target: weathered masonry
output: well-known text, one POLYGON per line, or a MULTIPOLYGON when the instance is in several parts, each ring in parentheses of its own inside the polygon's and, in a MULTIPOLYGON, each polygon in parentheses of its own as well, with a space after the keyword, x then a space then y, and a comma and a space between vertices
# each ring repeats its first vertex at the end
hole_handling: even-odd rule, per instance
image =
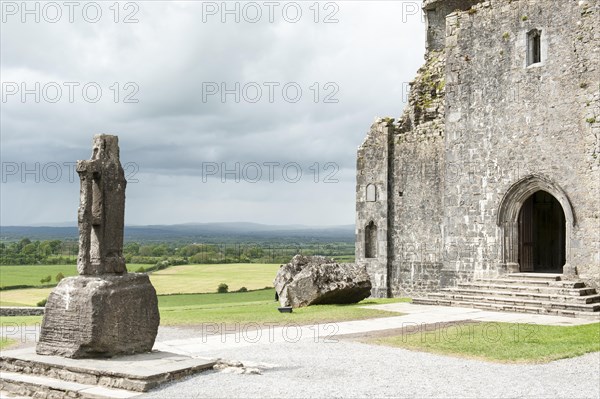
POLYGON ((373 296, 411 296, 478 279, 497 278, 514 272, 553 273, 580 280, 592 287, 600 287, 600 0, 489 0, 425 0, 423 6, 427 24, 427 51, 424 64, 411 84, 408 103, 398 123, 388 118, 377 120, 358 151, 356 198, 356 258, 358 264, 366 264, 373 281, 373 296))

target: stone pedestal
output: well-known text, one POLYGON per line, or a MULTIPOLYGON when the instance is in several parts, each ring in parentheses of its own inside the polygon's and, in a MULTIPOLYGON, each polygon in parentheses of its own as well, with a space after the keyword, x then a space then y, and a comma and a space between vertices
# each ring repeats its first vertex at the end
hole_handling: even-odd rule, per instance
POLYGON ((108 357, 148 352, 152 349, 159 325, 158 302, 156 292, 146 274, 127 274, 123 252, 125 198, 126 179, 119 158, 118 136, 110 135, 96 135, 93 140, 91 160, 77 162, 77 171, 80 178, 80 202, 78 211, 79 249, 77 268, 80 276, 63 279, 49 296, 36 350, 38 355, 55 355, 73 358, 108 357))
POLYGON ((158 329, 159 321, 158 303, 155 290, 146 274, 131 274, 113 275, 71 277, 63 279, 52 292, 48 299, 36 353, 42 355, 55 355, 74 358, 108 357, 148 352, 152 349, 158 329))

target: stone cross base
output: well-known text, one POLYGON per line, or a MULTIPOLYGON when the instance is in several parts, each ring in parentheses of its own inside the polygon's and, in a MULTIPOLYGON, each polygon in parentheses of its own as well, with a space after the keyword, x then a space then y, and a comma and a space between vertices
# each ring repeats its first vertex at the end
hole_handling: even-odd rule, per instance
POLYGON ((40 355, 55 355, 74 358, 108 357, 148 352, 152 349, 160 320, 156 293, 147 275, 130 273, 122 275, 80 276, 66 278, 61 281, 48 298, 39 341, 35 351, 40 355))

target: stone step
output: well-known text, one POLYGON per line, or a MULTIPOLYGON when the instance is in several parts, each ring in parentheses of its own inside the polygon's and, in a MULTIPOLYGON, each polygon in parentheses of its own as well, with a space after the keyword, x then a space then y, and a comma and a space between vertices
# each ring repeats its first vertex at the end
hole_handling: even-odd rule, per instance
POLYGON ((562 281, 562 274, 544 273, 509 273, 506 277, 510 279, 516 279, 521 280, 526 279, 530 279, 538 281, 562 281))
POLYGON ((561 274, 523 273, 514 273, 498 278, 490 278, 478 279, 471 282, 458 283, 456 287, 446 288, 437 293, 430 293, 426 298, 414 298, 412 303, 452 306, 465 306, 491 310, 546 314, 557 314, 578 317, 588 317, 600 319, 600 297, 594 288, 586 288, 582 281, 564 281, 561 274))
POLYGON ((517 279, 501 278, 493 279, 478 279, 473 281, 473 283, 494 284, 514 285, 531 286, 553 287, 572 288, 584 288, 585 286, 584 282, 574 281, 563 281, 547 280, 525 279, 517 279))
POLYGON ((585 312, 562 309, 547 309, 536 307, 521 306, 513 305, 489 303, 473 302, 466 302, 453 300, 428 298, 414 298, 412 302, 415 304, 427 305, 450 306, 471 308, 475 308, 484 310, 510 312, 526 313, 552 315, 583 318, 595 320, 600 320, 600 312, 585 312))
POLYGON ((110 388, 73 382, 69 382, 44 376, 0 371, 0 390, 8 392, 12 394, 21 395, 29 397, 51 397, 88 398, 92 399, 103 398, 130 398, 138 396, 142 394, 141 392, 136 392, 120 389, 110 388))
POLYGON ((485 295, 480 296, 468 295, 454 294, 443 292, 435 293, 428 294, 430 298, 435 299, 452 301, 469 302, 481 303, 502 304, 512 306, 520 306, 536 308, 570 310, 584 312, 600 312, 600 303, 593 303, 589 304, 583 303, 554 302, 550 301, 531 300, 516 298, 491 296, 485 295))
POLYGON ((499 291, 503 290, 517 292, 522 291, 526 292, 543 293, 563 295, 579 296, 592 295, 597 293, 594 288, 578 288, 558 287, 541 285, 522 285, 494 283, 481 283, 477 282, 465 283, 458 283, 457 287, 461 289, 471 289, 482 290, 499 291))
POLYGON ((462 288, 450 288, 441 290, 442 293, 468 295, 477 295, 497 297, 502 297, 533 300, 549 301, 587 304, 600 302, 600 295, 596 294, 586 295, 566 295, 554 293, 542 293, 527 291, 518 291, 500 290, 496 291, 492 290, 485 290, 462 288))

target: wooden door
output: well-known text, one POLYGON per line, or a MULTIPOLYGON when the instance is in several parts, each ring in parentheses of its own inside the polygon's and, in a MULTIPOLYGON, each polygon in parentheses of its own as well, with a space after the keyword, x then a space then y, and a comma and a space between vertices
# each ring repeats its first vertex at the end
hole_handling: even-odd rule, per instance
POLYGON ((519 217, 519 263, 521 272, 543 272, 560 273, 565 263, 565 220, 564 213, 560 204, 552 195, 543 191, 538 191, 526 200, 521 209, 519 217))
POLYGON ((535 266, 535 271, 560 273, 565 262, 564 260, 565 246, 564 234, 565 226, 564 213, 560 204, 553 196, 546 192, 541 191, 534 194, 534 207, 533 222, 536 230, 535 243, 536 241, 535 266))
POLYGON ((533 219, 533 206, 534 202, 532 197, 528 198, 521 208, 519 220, 519 256, 520 272, 533 272, 535 263, 534 257, 535 251, 535 230, 534 232, 535 225, 533 219))

